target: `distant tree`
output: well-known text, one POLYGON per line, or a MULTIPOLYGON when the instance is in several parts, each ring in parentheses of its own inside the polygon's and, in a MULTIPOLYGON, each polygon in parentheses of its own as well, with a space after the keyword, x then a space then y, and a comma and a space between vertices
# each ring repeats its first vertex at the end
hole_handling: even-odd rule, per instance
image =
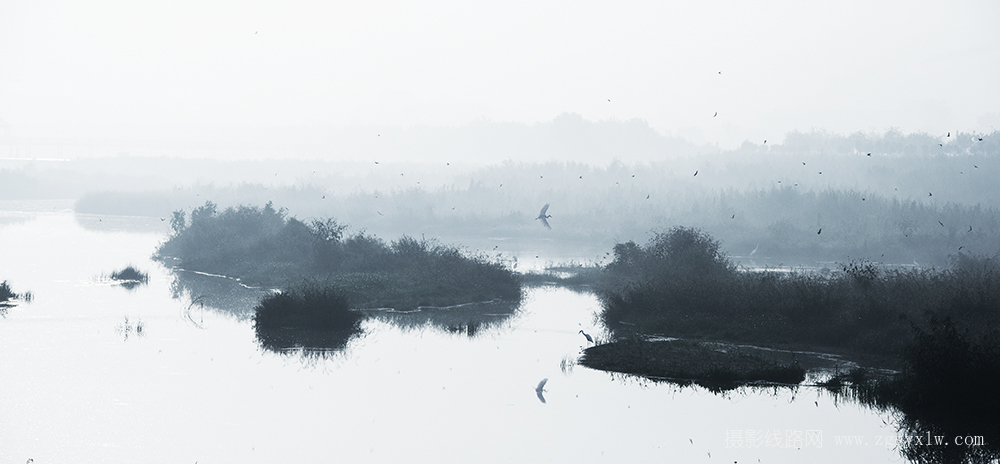
POLYGON ((175 210, 172 214, 170 225, 174 235, 178 234, 184 230, 186 226, 186 213, 182 210, 175 210))

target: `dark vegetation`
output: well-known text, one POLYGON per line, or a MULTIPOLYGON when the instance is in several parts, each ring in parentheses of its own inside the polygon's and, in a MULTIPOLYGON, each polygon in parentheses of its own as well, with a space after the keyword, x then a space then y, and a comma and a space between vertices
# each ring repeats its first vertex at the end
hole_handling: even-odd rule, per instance
POLYGON ((288 287, 282 291, 265 296, 255 308, 253 323, 259 343, 266 348, 279 351, 295 348, 321 349, 336 350, 344 347, 352 337, 360 333, 360 325, 365 316, 357 311, 352 311, 345 292, 334 286, 321 284, 314 281, 305 281, 299 284, 288 287))
POLYGON ((132 290, 141 285, 148 283, 148 274, 141 271, 130 265, 119 271, 114 271, 109 275, 110 279, 117 282, 123 287, 127 289, 132 290))
MULTIPOLYGON (((503 261, 466 253, 459 249, 405 236, 387 245, 378 238, 361 232, 348 236, 345 226, 332 219, 314 220, 307 224, 267 204, 263 208, 244 206, 218 211, 209 201, 192 212, 189 224, 183 211, 175 212, 171 219, 172 235, 157 251, 160 260, 171 261, 178 268, 228 276, 244 283, 284 286, 282 294, 265 298, 255 311, 256 327, 267 345, 282 345, 287 332, 273 332, 280 327, 334 332, 346 321, 331 318, 343 312, 327 312, 328 308, 385 309, 381 314, 420 311, 422 317, 437 319, 441 327, 458 327, 454 314, 459 313, 463 329, 472 334, 480 324, 496 321, 498 313, 511 315, 521 300, 520 278, 503 261), (481 319, 468 306, 472 302, 492 308, 481 319), (438 311, 446 306, 454 311, 438 311)), ((361 314, 352 312, 351 316, 360 318, 361 314)))
POLYGON ((970 331, 957 329, 951 317, 942 318, 930 317, 927 329, 915 329, 915 340, 903 351, 901 372, 892 376, 861 368, 857 368, 835 376, 824 383, 825 387, 836 394, 850 398, 879 409, 893 408, 901 413, 900 424, 903 436, 941 436, 950 441, 955 437, 983 437, 983 442, 973 446, 926 446, 908 442, 901 447, 906 457, 917 462, 995 462, 1000 456, 1000 406, 995 386, 1000 382, 1000 332, 994 329, 986 331, 978 337, 970 335, 970 331))
POLYGON ((978 333, 989 326, 1000 327, 1000 268, 997 257, 977 257, 962 253, 953 256, 953 268, 945 270, 887 267, 865 260, 855 260, 827 274, 812 272, 742 272, 721 250, 721 244, 700 230, 679 227, 656 235, 645 247, 632 242, 615 245, 613 262, 606 266, 597 288, 604 309, 601 316, 615 333, 654 333, 764 344, 807 345, 848 349, 861 354, 898 356, 915 339, 911 326, 925 321, 927 313, 952 318, 959 327, 978 333))
POLYGON ((712 391, 724 391, 752 383, 760 384, 765 383, 796 384, 804 380, 805 370, 796 363, 780 363, 730 346, 679 340, 653 341, 636 338, 626 338, 618 341, 587 348, 579 364, 598 369, 633 374, 666 380, 683 385, 694 383, 705 387, 712 391))
POLYGON ((7 281, 0 282, 0 316, 6 313, 7 308, 14 305, 13 300, 22 300, 29 303, 33 298, 32 292, 26 292, 19 294, 14 292, 12 288, 7 281))
MULTIPOLYGON (((603 306, 601 317, 618 340, 604 348, 610 356, 598 364, 609 370, 676 377, 676 362, 650 349, 649 342, 636 342, 636 337, 652 333, 672 336, 769 345, 847 349, 861 357, 870 356, 893 360, 890 367, 901 369, 897 375, 874 375, 874 371, 856 370, 829 380, 827 387, 880 407, 893 406, 906 415, 906 424, 923 430, 931 427, 953 434, 985 435, 994 447, 1000 442, 996 417, 1000 417, 1000 399, 994 391, 1000 377, 1000 255, 988 257, 954 254, 950 270, 891 269, 868 261, 854 261, 829 274, 814 273, 747 272, 740 269, 722 253, 720 243, 700 230, 678 227, 658 234, 644 247, 631 242, 618 244, 596 287, 603 306)), ((754 363, 732 359, 734 366, 754 363)))

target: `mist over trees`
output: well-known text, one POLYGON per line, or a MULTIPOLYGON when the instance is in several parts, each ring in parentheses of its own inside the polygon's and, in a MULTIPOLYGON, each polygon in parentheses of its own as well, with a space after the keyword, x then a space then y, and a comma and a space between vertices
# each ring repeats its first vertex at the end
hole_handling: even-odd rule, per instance
POLYGON ((641 121, 588 121, 567 113, 548 123, 532 125, 478 121, 460 128, 413 128, 374 134, 375 141, 393 148, 352 161, 294 160, 224 161, 220 160, 120 157, 43 163, 20 161, 18 166, 0 169, 0 199, 39 198, 76 198, 77 213, 139 215, 166 218, 175 210, 191 211, 209 199, 221 208, 272 201, 300 218, 331 217, 380 236, 421 235, 486 248, 485 238, 520 239, 584 250, 595 260, 618 239, 644 241, 652 232, 678 225, 699 227, 713 234, 736 259, 770 265, 793 265, 864 257, 889 262, 944 266, 949 256, 960 252, 992 255, 996 251, 1000 190, 994 184, 1000 176, 1000 133, 905 134, 898 131, 841 135, 821 131, 788 133, 783 142, 748 141, 732 151, 698 146, 656 133, 641 121), (543 204, 551 204, 551 232, 533 220, 543 204))

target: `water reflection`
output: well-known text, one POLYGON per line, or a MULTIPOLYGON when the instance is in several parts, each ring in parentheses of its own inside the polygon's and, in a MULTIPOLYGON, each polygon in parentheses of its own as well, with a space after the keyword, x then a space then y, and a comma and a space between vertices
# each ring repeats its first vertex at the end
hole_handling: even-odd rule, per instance
POLYGON ((409 330, 430 327, 443 331, 454 333, 463 333, 472 338, 485 331, 498 329, 504 327, 509 320, 518 313, 521 303, 496 299, 488 301, 462 304, 444 307, 422 306, 413 311, 398 311, 390 309, 361 310, 370 316, 381 321, 398 327, 404 330, 409 330))
POLYGON ((193 271, 174 269, 172 273, 173 279, 170 286, 172 297, 176 299, 188 298, 191 302, 188 308, 189 312, 196 309, 212 311, 229 315, 239 320, 247 320, 251 318, 255 307, 263 296, 272 291, 271 289, 247 286, 232 278, 193 271))
POLYGON ((76 223, 85 230, 94 232, 115 233, 138 233, 165 234, 169 232, 169 222, 161 218, 138 216, 104 215, 75 213, 74 218, 76 223))
POLYGON ((255 326, 255 331, 258 343, 263 348, 273 352, 289 354, 293 353, 298 354, 306 358, 324 358, 342 351, 354 339, 363 335, 363 331, 345 330, 340 331, 322 330, 314 330, 294 328, 264 329, 255 326))
MULTIPOLYGON (((921 463, 985 463, 996 464, 1000 458, 1000 424, 994 417, 978 421, 959 413, 930 420, 923 411, 911 411, 903 410, 882 400, 883 396, 878 394, 867 384, 852 385, 839 382, 835 383, 830 382, 825 386, 835 399, 853 402, 877 411, 890 413, 897 428, 897 443, 892 444, 906 459, 921 463)), ((965 398, 971 402, 979 401, 986 402, 997 401, 991 398, 965 398)))

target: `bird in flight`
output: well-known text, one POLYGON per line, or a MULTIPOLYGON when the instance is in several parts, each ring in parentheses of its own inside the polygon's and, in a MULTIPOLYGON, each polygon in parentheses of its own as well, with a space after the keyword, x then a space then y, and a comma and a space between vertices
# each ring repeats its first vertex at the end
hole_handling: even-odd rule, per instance
POLYGON ((718 116, 716 115, 719 113, 715 112, 713 116, 713 118, 718 116))
POLYGON ((697 175, 699 171, 697 169, 696 172, 695 171, 694 176, 698 176, 697 175))
POLYGON ((818 235, 821 234, 822 230, 822 228, 819 228, 818 232, 817 233, 818 235))
POLYGON ((551 218, 552 216, 546 214, 548 209, 550 205, 546 203, 542 208, 539 215, 534 219, 541 220, 543 225, 547 228, 551 230, 551 227, 548 222, 546 218, 551 218))
POLYGON ((548 379, 544 377, 539 383, 536 387, 535 391, 537 396, 542 403, 547 403, 542 393, 545 392, 544 387, 548 379))

